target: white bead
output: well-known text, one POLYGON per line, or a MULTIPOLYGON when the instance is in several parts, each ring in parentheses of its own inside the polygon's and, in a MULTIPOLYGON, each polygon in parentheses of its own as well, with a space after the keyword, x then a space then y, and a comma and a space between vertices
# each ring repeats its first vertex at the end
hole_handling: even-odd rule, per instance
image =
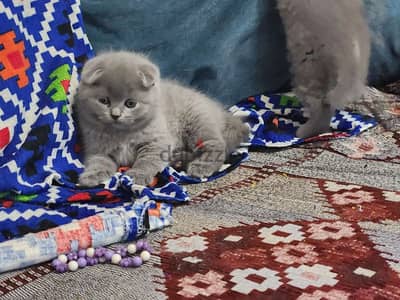
POLYGON ((87 248, 86 251, 86 256, 89 257, 94 257, 95 253, 95 249, 91 247, 89 248, 87 248))
POLYGON ((114 254, 111 259, 112 264, 119 264, 122 258, 120 254, 114 254))
POLYGON ((99 257, 98 259, 99 263, 105 263, 106 262, 106 258, 104 257, 99 257))
POLYGON ((66 255, 62 254, 58 256, 58 260, 59 260, 63 263, 67 263, 68 259, 66 255))
POLYGON ((137 250, 137 248, 135 244, 131 243, 132 244, 128 244, 127 248, 127 252, 131 254, 135 254, 137 250))
POLYGON ((151 256, 150 252, 149 252, 145 250, 141 252, 140 256, 141 258, 144 262, 149 260, 151 256))
POLYGON ((79 266, 77 262, 78 261, 70 261, 68 264, 68 268, 69 270, 74 272, 74 271, 78 270, 79 266))

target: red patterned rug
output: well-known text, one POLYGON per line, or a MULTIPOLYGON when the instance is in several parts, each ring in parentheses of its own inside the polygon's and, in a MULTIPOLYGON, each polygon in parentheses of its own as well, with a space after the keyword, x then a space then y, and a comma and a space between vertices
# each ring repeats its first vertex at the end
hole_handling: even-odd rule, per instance
POLYGON ((399 273, 392 269, 389 261, 380 256, 381 252, 373 248, 375 245, 357 224, 339 220, 307 221, 263 223, 252 225, 243 225, 231 228, 225 228, 168 240, 162 243, 162 268, 166 277, 167 294, 173 299, 201 298, 205 296, 225 299, 346 299, 352 297, 356 299, 374 299, 378 297, 392 299, 400 296, 400 282, 399 273))

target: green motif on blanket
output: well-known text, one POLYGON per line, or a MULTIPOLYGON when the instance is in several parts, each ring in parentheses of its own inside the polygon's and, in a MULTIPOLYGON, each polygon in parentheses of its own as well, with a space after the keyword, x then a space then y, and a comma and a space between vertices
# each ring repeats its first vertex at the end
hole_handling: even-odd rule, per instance
MULTIPOLYGON (((46 94, 51 95, 52 100, 56 102, 63 101, 67 101, 67 95, 71 77, 70 70, 70 66, 67 64, 65 64, 60 66, 51 73, 49 77, 53 80, 50 84, 46 90, 46 94)), ((62 113, 67 113, 68 109, 66 103, 62 108, 62 113)))
POLYGON ((3 198, 9 198, 15 201, 24 202, 28 202, 34 199, 39 195, 37 194, 33 194, 27 195, 17 194, 10 192, 3 192, 5 193, 0 193, 0 199, 3 198))
POLYGON ((299 108, 302 106, 299 100, 295 97, 294 96, 282 95, 280 101, 280 105, 284 107, 295 107, 299 108))
POLYGON ((21 195, 17 194, 19 195, 13 195, 13 197, 15 200, 16 201, 24 202, 28 202, 32 200, 38 196, 37 194, 27 195, 21 195))

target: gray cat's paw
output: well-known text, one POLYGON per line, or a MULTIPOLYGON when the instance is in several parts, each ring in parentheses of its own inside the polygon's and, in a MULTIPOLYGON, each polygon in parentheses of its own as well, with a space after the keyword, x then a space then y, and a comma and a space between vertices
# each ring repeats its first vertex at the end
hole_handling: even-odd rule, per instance
POLYGON ((329 124, 317 124, 310 122, 308 122, 302 125, 301 125, 299 129, 297 130, 296 135, 299 138, 307 138, 316 136, 323 133, 327 133, 331 131, 330 128, 329 124))
POLYGON ((125 174, 133 178, 134 179, 134 183, 138 185, 142 185, 145 186, 150 184, 153 180, 155 175, 157 175, 153 172, 150 172, 136 171, 132 169, 129 169, 125 174))
POLYGON ((315 130, 313 130, 313 129, 309 124, 305 123, 306 124, 301 125, 298 129, 296 133, 296 135, 298 138, 302 138, 302 139, 310 137, 314 135, 318 135, 320 133, 315 134, 315 130))
POLYGON ((89 170, 86 170, 80 175, 79 180, 79 184, 85 186, 94 186, 98 185, 107 180, 113 175, 113 173, 108 171, 102 170, 93 170, 87 169, 89 170))
POLYGON ((218 162, 207 162, 196 160, 194 160, 194 161, 190 163, 187 170, 187 174, 193 177, 203 178, 211 175, 215 172, 218 171, 221 166, 222 165, 218 162))

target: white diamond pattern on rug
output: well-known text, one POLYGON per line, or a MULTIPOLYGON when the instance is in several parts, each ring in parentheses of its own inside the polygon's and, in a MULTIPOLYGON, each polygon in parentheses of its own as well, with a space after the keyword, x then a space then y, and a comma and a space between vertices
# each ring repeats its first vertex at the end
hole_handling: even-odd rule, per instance
POLYGON ((232 290, 242 294, 246 295, 250 293, 254 290, 261 292, 265 292, 269 289, 275 290, 279 288, 282 284, 280 281, 280 277, 275 274, 279 273, 268 268, 264 268, 257 270, 251 268, 243 269, 236 269, 229 274, 234 277, 229 281, 236 283, 232 290), (250 276, 257 277, 259 282, 255 282, 250 276))
POLYGON ((291 279, 288 284, 298 288, 305 289, 310 286, 316 287, 329 286, 333 286, 337 284, 338 280, 334 278, 338 275, 330 270, 333 268, 328 266, 317 264, 312 266, 302 265, 296 268, 290 267, 284 272, 287 274, 287 278, 291 279))
POLYGON ((349 299, 350 294, 344 291, 335 289, 333 290, 328 291, 330 292, 326 292, 319 290, 316 291, 311 294, 307 293, 303 293, 297 300, 315 300, 319 299, 334 300, 345 300, 349 299))
POLYGON ((355 274, 365 276, 365 277, 369 277, 369 278, 375 275, 376 273, 376 272, 371 270, 360 267, 357 268, 357 269, 352 272, 355 274))
POLYGON ((203 261, 203 260, 195 256, 194 257, 190 256, 184 258, 181 260, 194 264, 196 264, 203 261))
POLYGON ((334 192, 338 192, 343 190, 347 190, 358 189, 362 187, 358 185, 347 184, 343 184, 331 181, 326 181, 324 185, 324 186, 327 191, 334 192))
POLYGON ((383 195, 385 198, 385 200, 393 202, 400 202, 400 191, 385 191, 384 190, 383 195))
POLYGON ((187 237, 180 237, 175 239, 171 239, 166 242, 166 247, 167 251, 175 253, 187 252, 190 253, 196 251, 203 251, 207 249, 207 245, 208 243, 204 237, 197 235, 193 235, 195 236, 187 237))
POLYGON ((358 190, 360 191, 348 191, 340 193, 336 193, 331 196, 332 202, 335 204, 339 205, 358 204, 371 202, 376 201, 375 197, 374 197, 373 193, 366 191, 358 190))
POLYGON ((230 235, 226 237, 225 236, 224 241, 234 242, 237 242, 241 240, 243 238, 240 236, 234 235, 230 235))
POLYGON ((304 232, 301 231, 302 227, 297 225, 291 224, 287 224, 283 226, 277 225, 268 228, 268 227, 261 228, 259 231, 259 237, 262 238, 264 243, 273 244, 277 244, 281 242, 285 243, 289 243, 293 241, 302 241, 304 238, 304 232))
POLYGON ((212 295, 221 295, 227 291, 226 287, 225 289, 226 282, 222 280, 224 276, 214 271, 210 270, 208 273, 204 274, 197 273, 191 277, 186 276, 179 280, 178 286, 182 288, 177 294, 181 295, 187 298, 193 298, 199 295, 208 297, 212 295), (195 286, 200 283, 206 287, 195 286))
POLYGON ((324 222, 317 224, 311 224, 307 232, 311 233, 310 237, 311 239, 322 240, 331 239, 338 240, 342 238, 351 237, 355 235, 354 229, 350 223, 339 221, 334 222, 324 222))
POLYGON ((304 243, 300 243, 296 245, 286 244, 282 246, 276 246, 271 249, 272 253, 272 256, 274 256, 276 261, 284 264, 291 265, 296 263, 300 264, 313 263, 317 262, 318 258, 318 253, 313 250, 317 247, 304 243), (294 251, 296 255, 290 253, 294 251))

